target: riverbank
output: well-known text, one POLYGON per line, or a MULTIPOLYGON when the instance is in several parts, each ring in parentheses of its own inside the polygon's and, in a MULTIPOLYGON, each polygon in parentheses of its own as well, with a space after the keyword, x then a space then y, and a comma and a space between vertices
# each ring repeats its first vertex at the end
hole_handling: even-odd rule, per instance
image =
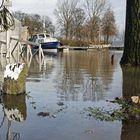
POLYGON ((122 50, 124 49, 122 45, 120 46, 116 45, 118 46, 115 46, 111 44, 105 44, 104 42, 100 42, 92 43, 88 41, 84 41, 80 40, 79 41, 75 40, 64 40, 60 39, 61 45, 59 48, 62 49, 60 48, 65 48, 71 50, 81 50, 96 49, 100 49, 107 48, 111 50, 122 50))

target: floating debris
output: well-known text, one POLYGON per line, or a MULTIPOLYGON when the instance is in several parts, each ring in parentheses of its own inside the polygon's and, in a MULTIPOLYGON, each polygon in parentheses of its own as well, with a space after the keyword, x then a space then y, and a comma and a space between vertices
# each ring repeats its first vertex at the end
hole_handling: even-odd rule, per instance
POLYGON ((94 129, 89 129, 84 132, 87 134, 93 134, 94 133, 94 129))
POLYGON ((57 116, 53 114, 51 116, 52 118, 56 118, 57 116))
POLYGON ((33 101, 31 102, 30 103, 30 104, 34 104, 37 103, 33 101))
POLYGON ((65 104, 62 102, 58 102, 57 105, 59 106, 63 106, 65 104))
POLYGON ((33 108, 35 111, 36 107, 36 106, 34 106, 33 108))
POLYGON ((36 115, 44 117, 50 116, 50 113, 48 112, 40 112, 36 115))

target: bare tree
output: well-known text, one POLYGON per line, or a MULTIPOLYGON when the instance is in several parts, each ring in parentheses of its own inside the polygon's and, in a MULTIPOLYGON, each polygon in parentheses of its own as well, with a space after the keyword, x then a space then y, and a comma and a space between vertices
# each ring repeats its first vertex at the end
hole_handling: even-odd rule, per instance
POLYGON ((30 35, 32 36, 33 34, 37 34, 36 33, 45 31, 50 34, 54 34, 55 30, 55 28, 52 23, 51 19, 47 16, 41 17, 40 15, 36 14, 30 14, 24 13, 20 11, 15 11, 17 12, 13 12, 14 17, 21 21, 22 25, 24 26, 28 26, 28 30, 30 35), (44 22, 45 24, 43 24, 44 22), (43 26, 45 25, 45 27, 43 26))
POLYGON ((113 36, 117 35, 117 29, 115 21, 114 13, 111 9, 110 7, 109 10, 108 8, 104 15, 102 19, 102 34, 104 37, 104 41, 105 43, 109 43, 109 38, 113 36))
POLYGON ((22 24, 24 20, 24 19, 27 15, 27 14, 20 11, 16 11, 12 13, 14 17, 20 21, 21 21, 22 24))
POLYGON ((29 33, 32 37, 33 34, 39 33, 37 32, 42 32, 43 30, 43 24, 41 18, 41 16, 36 14, 32 14, 34 15, 27 15, 24 19, 23 25, 26 26, 28 26, 29 33))
POLYGON ((92 42, 95 42, 95 38, 96 40, 99 36, 99 26, 101 17, 103 14, 105 10, 106 12, 107 2, 106 0, 85 0, 85 4, 84 7, 85 7, 88 18, 87 21, 88 19, 89 26, 88 24, 90 34, 90 38, 92 42))
POLYGON ((54 34, 55 32, 55 27, 52 22, 50 18, 48 16, 44 16, 43 19, 43 21, 44 25, 42 25, 46 27, 43 27, 46 33, 50 34, 54 34))
POLYGON ((72 29, 73 35, 73 37, 77 40, 81 40, 82 36, 82 30, 85 19, 85 14, 84 10, 80 8, 76 8, 74 12, 73 19, 72 18, 73 22, 73 25, 72 23, 73 27, 72 29))
POLYGON ((55 13, 57 20, 58 25, 59 23, 59 27, 61 27, 61 31, 65 32, 64 33, 64 37, 65 35, 66 40, 73 37, 71 37, 72 31, 72 23, 73 23, 72 21, 75 10, 78 4, 78 0, 58 0, 57 3, 57 8, 55 9, 55 13))
POLYGON ((85 0, 85 5, 84 5, 87 11, 87 15, 88 15, 90 19, 95 16, 100 17, 102 15, 106 8, 107 4, 106 0, 85 0))

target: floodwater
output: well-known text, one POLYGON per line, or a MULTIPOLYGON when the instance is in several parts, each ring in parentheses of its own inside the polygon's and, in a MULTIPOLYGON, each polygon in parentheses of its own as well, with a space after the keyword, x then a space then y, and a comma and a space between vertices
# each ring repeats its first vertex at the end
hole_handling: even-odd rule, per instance
MULTIPOLYGON (((116 97, 127 97, 140 94, 140 69, 121 69, 119 62, 122 55, 122 51, 97 50, 99 51, 72 51, 56 54, 45 54, 45 63, 40 70, 37 59, 33 59, 27 79, 26 85, 27 95, 22 95, 14 97, 6 96, 2 97, 0 107, 0 140, 94 140, 140 140, 140 123, 131 121, 114 121, 112 122, 100 121, 90 116, 87 110, 88 107, 97 107, 112 108, 112 105, 106 100, 112 100, 116 97), (112 55, 114 55, 114 61, 110 60, 112 55)), ((2 82, 2 74, 1 75, 1 80, 2 82)))

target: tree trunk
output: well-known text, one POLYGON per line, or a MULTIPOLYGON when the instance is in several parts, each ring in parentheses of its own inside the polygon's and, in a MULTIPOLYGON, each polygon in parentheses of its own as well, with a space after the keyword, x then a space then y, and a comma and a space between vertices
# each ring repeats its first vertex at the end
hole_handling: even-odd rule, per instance
POLYGON ((140 122, 136 120, 122 120, 122 127, 121 136, 121 140, 138 140, 140 137, 140 132, 139 134, 140 131, 139 130, 140 122))
POLYGON ((110 43, 109 42, 109 35, 106 35, 106 44, 110 43))
POLYGON ((140 80, 139 76, 140 74, 140 70, 139 68, 131 67, 122 67, 123 82, 123 86, 122 91, 123 89, 122 93, 123 91, 123 97, 127 99, 130 99, 132 95, 133 96, 140 96, 140 80))
POLYGON ((21 64, 17 63, 18 64, 8 64, 6 67, 6 69, 4 73, 4 80, 2 88, 2 92, 5 94, 14 95, 22 94, 26 92, 26 82, 27 70, 27 66, 26 68, 25 64, 21 64))
POLYGON ((140 0, 127 0, 126 18, 126 27, 125 36, 124 51, 123 56, 120 63, 123 65, 139 66, 140 64, 140 0))

